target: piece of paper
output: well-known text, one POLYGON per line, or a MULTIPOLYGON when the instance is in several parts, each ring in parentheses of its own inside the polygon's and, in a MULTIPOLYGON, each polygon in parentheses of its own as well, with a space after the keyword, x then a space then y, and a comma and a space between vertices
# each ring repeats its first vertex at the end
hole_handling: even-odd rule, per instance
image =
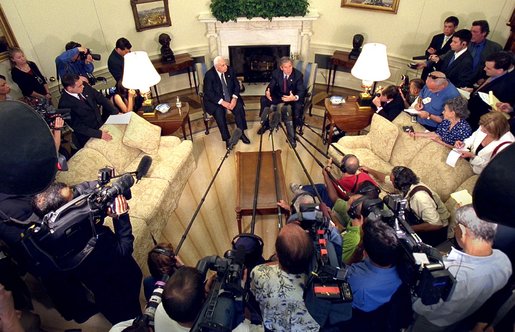
POLYGON ((460 191, 452 193, 451 192, 451 197, 460 205, 458 206, 462 206, 473 203, 472 202, 472 197, 469 192, 465 189, 460 191))
POLYGON ((404 111, 412 115, 419 115, 420 113, 421 112, 414 109, 408 108, 409 109, 404 109, 404 111))
POLYGON ((424 253, 419 253, 415 252, 414 251, 413 256, 415 260, 415 263, 418 265, 425 265, 430 263, 430 262, 426 254, 424 253))
POLYGON ((496 105, 500 102, 498 98, 493 94, 493 91, 489 91, 489 103, 493 110, 495 111, 499 111, 496 105))
POLYGON ((483 101, 490 106, 491 106, 490 103, 490 98, 488 93, 482 92, 478 92, 478 94, 483 101))
POLYGON ((451 150, 447 157, 446 164, 447 164, 452 167, 456 167, 455 166, 461 155, 461 153, 454 150, 451 150))
POLYGON ((459 89, 457 89, 461 96, 465 98, 466 99, 470 99, 470 92, 463 89, 457 88, 459 89))
POLYGON ((128 113, 123 113, 114 115, 110 115, 105 123, 106 124, 128 124, 130 120, 133 113, 134 112, 126 112, 128 113))

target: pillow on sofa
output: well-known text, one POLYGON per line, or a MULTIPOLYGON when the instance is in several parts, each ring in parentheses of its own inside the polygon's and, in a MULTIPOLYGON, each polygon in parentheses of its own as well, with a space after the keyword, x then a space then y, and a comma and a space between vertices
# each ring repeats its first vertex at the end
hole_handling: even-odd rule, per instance
POLYGON ((369 139, 370 143, 371 150, 384 161, 388 162, 390 160, 393 148, 399 134, 399 131, 397 126, 385 118, 379 115, 374 114, 372 118, 371 126, 370 131, 367 135, 369 139))
POLYGON ((126 145, 140 150, 148 154, 155 154, 158 150, 160 142, 161 128, 158 126, 152 124, 136 114, 132 114, 129 124, 127 126, 122 142, 126 145))

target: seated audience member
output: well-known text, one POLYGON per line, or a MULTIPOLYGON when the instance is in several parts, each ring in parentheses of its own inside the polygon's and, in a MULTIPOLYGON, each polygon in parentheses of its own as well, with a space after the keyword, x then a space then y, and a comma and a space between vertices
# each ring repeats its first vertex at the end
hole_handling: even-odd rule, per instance
MULTIPOLYGON (((425 52, 426 59, 431 55, 440 55, 444 54, 450 50, 451 38, 459 24, 459 19, 454 16, 450 16, 445 19, 442 33, 433 36, 429 46, 425 52)), ((424 68, 421 76, 422 80, 426 80, 427 76, 432 70, 428 68, 424 68)))
POLYGON ((81 149, 90 138, 100 138, 109 142, 113 137, 106 131, 99 130, 109 115, 118 113, 111 103, 99 92, 81 80, 78 75, 66 75, 62 78, 63 90, 59 104, 59 108, 67 108, 71 109, 71 116, 70 125, 74 131, 73 135, 74 143, 77 149, 81 149), (102 113, 101 115, 98 106, 102 106, 102 113))
POLYGON ((29 97, 37 97, 46 99, 50 102, 52 97, 50 93, 46 79, 40 71, 35 63, 26 59, 22 50, 18 48, 11 48, 9 51, 9 59, 11 63, 11 70, 12 80, 18 85, 24 96, 29 97))
POLYGON ((228 147, 230 135, 227 124, 226 114, 228 110, 233 113, 237 127, 242 131, 241 141, 245 144, 250 144, 250 141, 244 132, 247 128, 243 99, 240 95, 240 86, 238 82, 233 68, 228 66, 225 59, 220 56, 216 56, 213 62, 213 67, 207 71, 204 77, 203 91, 205 95, 203 99, 206 112, 214 117, 221 134, 222 139, 228 147))
POLYGON ((414 108, 414 105, 418 98, 421 91, 425 84, 425 83, 422 79, 418 78, 415 78, 410 81, 409 88, 409 95, 407 100, 404 95, 405 94, 400 93, 400 95, 403 100, 405 109, 410 108, 414 108))
POLYGON ((479 128, 479 120, 482 115, 488 113, 492 108, 492 106, 483 101, 480 96, 480 92, 487 94, 491 92, 499 101, 513 105, 515 102, 515 72, 513 69, 513 54, 504 51, 492 54, 487 57, 484 66, 487 78, 482 84, 471 92, 468 107, 471 113, 469 122, 473 130, 479 128))
POLYGON ((392 170, 390 176, 367 167, 361 167, 372 175, 380 182, 390 181, 395 189, 399 191, 408 202, 406 210, 406 218, 411 227, 425 243, 430 245, 435 246, 447 240, 447 229, 450 214, 446 207, 438 195, 426 185, 420 182, 417 176, 411 169, 401 166, 395 166, 392 170))
POLYGON ((258 265, 251 271, 251 290, 260 306, 265 329, 275 331, 318 331, 320 326, 309 313, 304 302, 303 295, 310 263, 314 254, 313 242, 305 231, 298 224, 288 223, 281 229, 275 243, 276 252, 278 259, 278 264, 272 265, 258 265))
POLYGON ((71 41, 65 45, 65 51, 55 59, 58 77, 62 80, 65 75, 79 75, 82 80, 87 83, 89 82, 89 78, 92 74, 94 70, 93 59, 89 53, 83 58, 81 58, 81 54, 85 55, 89 50, 77 42, 71 41))
POLYGON ((472 134, 472 130, 466 119, 470 113, 467 107, 467 100, 460 96, 448 100, 445 102, 443 115, 444 119, 437 127, 436 132, 413 132, 409 134, 416 137, 427 137, 434 140, 442 142, 449 147, 453 148, 456 141, 462 141, 471 136, 472 134))
POLYGON ((148 253, 147 260, 147 264, 151 275, 143 280, 145 297, 148 302, 152 293, 155 288, 155 283, 161 280, 166 276, 170 277, 178 268, 184 265, 179 257, 175 256, 173 246, 169 243, 159 243, 148 253))
POLYGON ((480 127, 468 138, 463 141, 457 141, 454 146, 459 149, 465 149, 470 151, 461 151, 461 158, 470 158, 470 163, 475 174, 479 174, 486 166, 497 154, 515 141, 515 137, 510 131, 510 127, 508 121, 502 113, 496 112, 490 112, 482 116, 479 123, 480 127))
MULTIPOLYGON (((293 61, 288 57, 281 57, 279 67, 273 71, 271 80, 265 91, 265 96, 261 97, 260 104, 260 117, 265 108, 282 103, 290 105, 293 113, 292 118, 294 128, 301 128, 303 124, 304 100, 306 93, 306 87, 304 83, 303 73, 293 67, 293 61)), ((270 128, 269 123, 267 119, 258 131, 260 135, 270 128)))
POLYGON ((124 113, 130 112, 134 110, 135 99, 136 95, 136 91, 132 89, 126 89, 122 84, 121 80, 116 83, 116 91, 114 95, 112 95, 111 100, 114 105, 118 110, 119 112, 124 113))
POLYGON ((490 31, 488 22, 485 20, 473 21, 470 30, 472 35, 469 50, 473 58, 473 63, 474 81, 481 85, 485 77, 485 72, 483 69, 486 60, 489 56, 502 50, 502 46, 497 43, 490 40, 486 39, 490 31))
MULTIPOLYGON (((123 195, 118 195, 109 208, 108 213, 113 219, 114 232, 108 227, 99 222, 94 225, 97 238, 97 242, 89 254, 75 267, 66 271, 57 270, 54 266, 48 266, 45 260, 35 268, 37 275, 41 275, 44 284, 55 305, 63 310, 74 312, 82 310, 85 302, 90 303, 113 324, 138 316, 141 312, 139 298, 142 276, 141 270, 132 256, 134 238, 128 212, 129 208, 123 195)), ((73 189, 64 184, 56 182, 51 185, 44 191, 34 196, 32 203, 34 208, 34 213, 41 218, 50 212, 58 209, 73 199, 73 189)))
POLYGON ((454 85, 448 81, 444 73, 438 71, 434 71, 427 77, 426 84, 419 94, 421 102, 415 105, 415 109, 420 112, 417 118, 418 122, 430 131, 435 131, 438 124, 443 120, 442 115, 445 102, 449 99, 456 97, 460 95, 458 91, 454 85))
POLYGON ((453 249, 444 259, 444 263, 447 269, 456 279, 454 290, 446 301, 440 300, 437 304, 425 306, 419 298, 413 305, 413 309, 417 314, 411 331, 453 331, 459 323, 477 310, 493 294, 504 286, 512 273, 512 269, 509 259, 503 252, 492 248, 493 241, 496 233, 496 225, 479 219, 471 205, 466 205, 456 211, 455 237, 462 250, 453 249))
POLYGON ((514 110, 513 106, 508 103, 504 103, 500 102, 495 105, 498 107, 498 110, 504 113, 508 114, 509 118, 510 129, 511 133, 515 135, 515 118, 513 110, 514 110))
POLYGON ((471 34, 469 30, 463 29, 456 32, 452 37, 451 50, 444 54, 439 56, 437 55, 432 55, 429 57, 430 61, 434 62, 436 70, 443 72, 451 83, 452 83, 457 87, 465 87, 472 86, 474 74, 472 70, 472 65, 473 59, 467 48, 470 42, 471 34))
MULTIPOLYGON (((367 174, 360 171, 359 159, 354 155, 348 154, 343 158, 341 166, 342 176, 337 182, 345 192, 341 192, 337 189, 337 195, 345 198, 347 193, 356 193, 358 186, 362 183, 367 181, 372 183, 377 186, 374 180, 367 174)), ((328 190, 328 186, 333 186, 338 187, 333 183, 328 174, 331 170, 332 160, 328 159, 327 166, 323 169, 323 173, 325 184, 315 184, 315 188, 310 185, 300 185, 295 183, 291 183, 290 188, 294 194, 301 190, 305 191, 315 196, 317 190, 320 195, 322 200, 329 208, 332 208, 337 197, 330 197, 328 190)))
POLYGON ((390 301, 391 297, 402 283, 395 266, 397 259, 397 251, 398 241, 394 229, 381 221, 369 221, 364 223, 362 227, 363 233, 362 246, 357 250, 364 250, 366 257, 364 261, 352 264, 349 268, 347 275, 353 294, 353 308, 358 309, 364 312, 370 312, 390 301))
POLYGON ((127 39, 122 37, 117 40, 115 46, 108 59, 108 69, 111 74, 116 82, 121 81, 123 77, 124 61, 124 57, 126 54, 131 52, 132 44, 127 39))
POLYGON ((11 100, 12 100, 11 96, 9 94, 11 90, 9 85, 6 80, 6 77, 2 75, 0 75, 0 101, 11 100))
POLYGON ((380 96, 376 96, 371 102, 376 106, 376 113, 384 117, 390 121, 392 121, 403 111, 404 107, 404 103, 400 93, 399 92, 397 87, 393 85, 389 85, 381 91, 380 96))

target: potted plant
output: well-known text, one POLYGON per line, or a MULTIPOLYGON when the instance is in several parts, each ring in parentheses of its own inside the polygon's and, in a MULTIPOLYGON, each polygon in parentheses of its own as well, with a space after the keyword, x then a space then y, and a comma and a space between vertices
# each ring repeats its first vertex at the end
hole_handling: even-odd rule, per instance
POLYGON ((271 20, 274 17, 304 16, 308 12, 309 0, 223 0, 212 0, 210 5, 211 11, 214 17, 221 22, 236 21, 238 17, 245 17, 249 19, 255 17, 260 17, 271 20))

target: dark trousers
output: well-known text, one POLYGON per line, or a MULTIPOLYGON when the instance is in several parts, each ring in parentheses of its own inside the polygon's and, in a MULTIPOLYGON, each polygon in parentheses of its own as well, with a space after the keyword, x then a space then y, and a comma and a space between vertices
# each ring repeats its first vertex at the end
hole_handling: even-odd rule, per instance
MULTIPOLYGON (((324 203, 328 206, 331 210, 334 204, 330 198, 326 187, 324 184, 315 184, 316 189, 318 192, 321 198, 323 203, 324 203)), ((316 192, 313 186, 309 185, 302 185, 302 190, 307 192, 314 196, 316 196, 316 192)))
MULTIPOLYGON (((215 112, 211 115, 214 117, 221 134, 222 140, 227 141, 230 137, 230 135, 227 124, 227 118, 226 116, 227 110, 221 106, 216 108, 215 112)), ((247 129, 247 125, 244 107, 242 102, 239 99, 235 107, 232 111, 235 119, 236 126, 243 131, 247 129)))
MULTIPOLYGON (((304 119, 304 107, 303 100, 300 99, 297 101, 285 103, 287 105, 291 105, 293 114, 292 113, 292 117, 293 123, 295 127, 302 127, 304 119)), ((263 112, 264 108, 283 103, 283 101, 279 98, 272 97, 272 101, 268 100, 265 96, 262 96, 260 100, 260 117, 263 112)), ((264 124, 265 126, 269 126, 268 119, 264 124)))

